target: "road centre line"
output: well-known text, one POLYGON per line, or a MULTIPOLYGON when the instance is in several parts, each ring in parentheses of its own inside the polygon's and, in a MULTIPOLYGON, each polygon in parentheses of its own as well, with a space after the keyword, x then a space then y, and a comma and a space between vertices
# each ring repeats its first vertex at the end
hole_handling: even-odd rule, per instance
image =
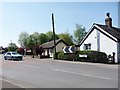
POLYGON ((24 66, 27 66, 35 68, 40 68, 40 67, 32 65, 27 65, 29 64, 25 65, 21 64, 24 66))
MULTIPOLYGON (((74 72, 61 69, 54 68, 51 70, 56 71, 68 73, 71 73, 72 74, 85 76, 90 77, 103 79, 110 80, 119 81, 117 79, 113 79, 106 77, 99 76, 95 75, 90 75, 82 73, 74 72)), ((27 66, 40 69, 42 67, 31 65, 24 65, 22 66, 27 66)))
MULTIPOLYGON (((82 73, 73 72, 65 70, 59 69, 53 69, 51 70, 62 72, 74 74, 79 75, 83 75, 84 76, 97 78, 109 80, 113 80, 113 79, 105 77, 100 76, 90 75, 82 73)), ((114 80, 115 80, 115 79, 114 78, 114 80)))

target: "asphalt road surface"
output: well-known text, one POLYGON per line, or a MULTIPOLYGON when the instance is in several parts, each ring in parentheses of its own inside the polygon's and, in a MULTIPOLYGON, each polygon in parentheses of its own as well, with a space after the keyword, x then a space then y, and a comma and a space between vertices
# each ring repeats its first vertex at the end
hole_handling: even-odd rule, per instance
POLYGON ((75 62, 69 61, 71 62, 66 61, 56 60, 55 61, 51 59, 42 59, 27 57, 24 58, 23 61, 16 61, 8 60, 4 60, 2 55, 0 55, 0 58, 2 62, 2 81, 3 79, 2 86, 4 88, 14 88, 18 87, 23 88, 118 88, 118 66, 116 65, 99 64, 95 63, 91 63, 75 62))

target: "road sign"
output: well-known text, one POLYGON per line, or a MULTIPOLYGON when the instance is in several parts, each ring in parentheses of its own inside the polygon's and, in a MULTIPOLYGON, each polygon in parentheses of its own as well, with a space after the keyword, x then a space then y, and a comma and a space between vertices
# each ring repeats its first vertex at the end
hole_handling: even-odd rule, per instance
POLYGON ((66 46, 68 47, 64 47, 63 50, 64 53, 75 53, 75 46, 66 46))

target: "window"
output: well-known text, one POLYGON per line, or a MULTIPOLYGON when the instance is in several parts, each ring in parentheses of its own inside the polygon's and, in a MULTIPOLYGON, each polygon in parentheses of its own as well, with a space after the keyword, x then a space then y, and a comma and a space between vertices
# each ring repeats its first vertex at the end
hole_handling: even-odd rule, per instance
POLYGON ((14 55, 18 54, 19 53, 13 52, 11 53, 14 55))
POLYGON ((7 53, 7 55, 11 55, 11 53, 7 53))
POLYGON ((88 44, 84 44, 84 50, 91 50, 91 44, 90 43, 88 44))
POLYGON ((50 49, 50 53, 53 53, 53 51, 54 50, 50 49))

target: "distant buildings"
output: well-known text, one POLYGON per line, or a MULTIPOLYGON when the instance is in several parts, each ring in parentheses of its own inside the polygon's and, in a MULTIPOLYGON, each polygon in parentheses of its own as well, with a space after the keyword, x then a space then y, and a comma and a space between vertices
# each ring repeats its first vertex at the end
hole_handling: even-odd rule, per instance
POLYGON ((0 54, 3 54, 4 53, 4 49, 1 45, 0 50, 0 54))

